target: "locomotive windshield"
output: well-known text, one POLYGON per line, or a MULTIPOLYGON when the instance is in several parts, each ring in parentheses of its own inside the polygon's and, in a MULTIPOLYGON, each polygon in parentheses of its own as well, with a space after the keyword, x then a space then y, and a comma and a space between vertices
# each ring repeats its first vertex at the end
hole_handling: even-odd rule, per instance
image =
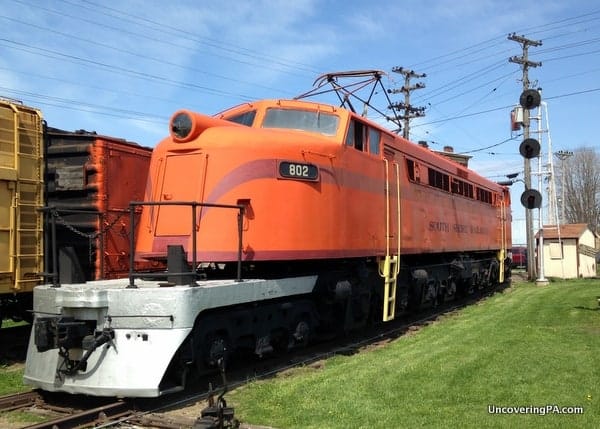
POLYGON ((319 133, 324 135, 333 136, 336 134, 339 123, 339 117, 336 115, 319 111, 313 111, 294 109, 270 108, 266 112, 262 125, 263 128, 279 128, 300 130, 319 133))

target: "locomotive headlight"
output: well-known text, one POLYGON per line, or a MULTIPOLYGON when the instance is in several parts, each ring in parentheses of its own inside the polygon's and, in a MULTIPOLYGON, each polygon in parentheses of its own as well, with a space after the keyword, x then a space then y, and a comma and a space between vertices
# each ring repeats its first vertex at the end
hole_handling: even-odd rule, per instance
POLYGON ((180 142, 186 141, 192 132, 193 124, 192 118, 188 112, 184 111, 180 111, 175 113, 171 119, 170 124, 170 131, 171 135, 175 141, 180 142))
POLYGON ((201 114, 188 110, 183 109, 175 112, 172 116, 169 123, 170 135, 173 141, 177 143, 182 143, 189 142, 197 138, 206 130, 212 127, 227 127, 244 126, 227 120, 201 114))

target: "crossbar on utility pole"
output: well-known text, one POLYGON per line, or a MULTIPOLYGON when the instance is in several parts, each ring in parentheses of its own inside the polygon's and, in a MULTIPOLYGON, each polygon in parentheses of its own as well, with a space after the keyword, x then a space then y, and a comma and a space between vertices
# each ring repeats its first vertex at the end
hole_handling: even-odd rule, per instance
POLYGON ((399 89, 390 90, 391 93, 404 93, 404 102, 394 103, 390 108, 396 108, 404 111, 404 114, 399 118, 403 119, 403 137, 409 140, 410 132, 410 119, 425 116, 425 107, 415 107, 410 104, 410 93, 415 90, 425 88, 425 83, 419 82, 414 85, 410 85, 410 78, 422 78, 426 77, 426 73, 419 74, 411 70, 400 67, 394 67, 391 71, 404 75, 404 85, 399 89))
MULTIPOLYGON (((536 47, 542 45, 542 41, 536 41, 528 39, 523 36, 519 36, 514 33, 508 35, 508 40, 514 41, 522 45, 522 57, 515 56, 509 57, 509 62, 515 63, 521 65, 523 73, 522 77, 523 91, 530 89, 530 83, 528 73, 529 68, 541 66, 542 62, 536 62, 528 60, 528 49, 530 45, 536 47)), ((534 243, 532 210, 526 209, 526 229, 527 251, 528 252, 527 263, 528 279, 533 280, 536 276, 535 260, 533 256, 535 253, 535 247, 534 243)), ((530 160, 524 157, 524 180, 526 190, 531 188, 531 171, 530 160)), ((523 135, 524 139, 529 138, 530 124, 530 118, 528 109, 523 109, 523 135)))

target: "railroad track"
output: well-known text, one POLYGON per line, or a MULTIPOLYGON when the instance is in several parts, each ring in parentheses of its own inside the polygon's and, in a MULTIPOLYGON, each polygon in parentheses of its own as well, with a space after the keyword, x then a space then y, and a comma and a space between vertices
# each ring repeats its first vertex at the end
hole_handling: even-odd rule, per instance
POLYGON ((120 418, 128 414, 133 414, 135 411, 127 401, 121 400, 95 400, 83 399, 77 396, 56 395, 35 391, 31 391, 0 397, 0 412, 20 410, 35 410, 36 414, 47 417, 46 421, 28 426, 27 429, 58 429, 67 428, 72 429, 97 426, 108 421, 120 418))

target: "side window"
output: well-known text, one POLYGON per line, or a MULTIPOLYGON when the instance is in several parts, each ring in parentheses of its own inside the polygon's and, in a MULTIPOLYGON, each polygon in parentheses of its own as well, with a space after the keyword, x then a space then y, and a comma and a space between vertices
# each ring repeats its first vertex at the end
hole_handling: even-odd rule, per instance
POLYGON ((347 133, 346 140, 346 145, 352 147, 354 147, 355 135, 354 131, 355 125, 354 127, 354 123, 353 119, 350 123, 347 133))
POLYGON ((406 159, 407 170, 408 174, 409 180, 414 181, 415 181, 415 168, 414 161, 410 159, 406 159))
POLYGON ((346 139, 346 145, 353 147, 358 150, 363 152, 367 152, 373 155, 380 155, 381 132, 380 131, 365 124, 359 121, 352 119, 350 123, 346 139))
POLYGON ((407 172, 409 179, 410 180, 415 182, 420 183, 420 179, 419 164, 413 160, 408 158, 406 158, 406 162, 407 172))
POLYGON ((369 128, 369 137, 368 141, 369 147, 369 153, 373 155, 379 155, 380 151, 380 132, 377 130, 373 128, 369 128))
POLYGON ((352 146, 358 150, 363 152, 366 139, 366 127, 363 123, 353 120, 351 120, 346 139, 346 146, 352 146))
POLYGON ((491 192, 484 189, 478 188, 476 194, 477 200, 481 201, 485 203, 492 204, 492 194, 491 192))
POLYGON ((435 169, 429 168, 428 174, 429 176, 429 185, 443 190, 448 192, 450 191, 449 176, 435 169))
POLYGON ((473 198, 473 185, 464 181, 454 178, 452 178, 451 188, 451 192, 457 194, 462 195, 466 197, 473 198))
POLYGON ((249 111, 229 118, 225 118, 226 120, 237 123, 242 125, 251 126, 253 124, 256 113, 256 111, 249 111))

